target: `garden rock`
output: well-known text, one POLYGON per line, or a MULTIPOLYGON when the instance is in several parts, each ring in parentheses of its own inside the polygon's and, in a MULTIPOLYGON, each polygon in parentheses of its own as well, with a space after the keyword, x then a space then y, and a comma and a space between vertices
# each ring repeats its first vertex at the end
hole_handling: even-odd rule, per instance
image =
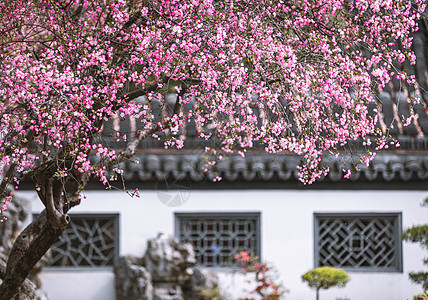
POLYGON ((115 265, 117 300, 131 299, 154 300, 195 300, 204 299, 200 294, 202 289, 216 287, 218 284, 218 279, 215 273, 203 269, 195 266, 196 262, 195 255, 191 244, 179 243, 174 237, 169 235, 159 234, 156 238, 148 240, 147 249, 144 257, 140 258, 130 256, 122 257, 115 265))
POLYGON ((184 244, 180 243, 172 236, 161 234, 156 238, 148 241, 146 253, 144 257, 144 265, 151 274, 154 282, 158 281, 163 282, 174 282, 181 283, 188 278, 190 270, 187 269, 196 264, 196 261, 193 248, 190 244, 184 244))
POLYGON ((153 300, 153 288, 151 280, 151 274, 142 266, 138 265, 138 258, 131 256, 127 256, 119 259, 115 266, 116 286, 116 290, 117 300, 125 300, 129 299, 142 300, 153 300))
POLYGON ((210 270, 199 267, 192 267, 192 274, 182 287, 184 295, 184 300, 193 300, 206 299, 200 296, 202 290, 208 290, 213 289, 217 287, 219 282, 218 277, 216 273, 210 270))

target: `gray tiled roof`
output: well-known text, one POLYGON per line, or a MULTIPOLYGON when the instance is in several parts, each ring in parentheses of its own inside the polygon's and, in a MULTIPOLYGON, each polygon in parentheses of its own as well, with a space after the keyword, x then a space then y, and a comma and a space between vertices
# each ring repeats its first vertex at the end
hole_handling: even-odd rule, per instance
MULTIPOLYGON (((124 179, 130 181, 151 182, 164 180, 201 182, 202 181, 211 180, 217 175, 227 182, 253 182, 258 181, 262 182, 271 181, 281 182, 294 181, 298 180, 298 171, 297 166, 301 159, 295 155, 273 155, 265 154, 249 155, 242 157, 237 155, 231 156, 219 162, 216 169, 211 168, 209 173, 202 171, 206 164, 205 154, 146 154, 140 153, 135 156, 138 162, 126 162, 121 165, 124 169, 124 179)), ((396 154, 380 153, 374 159, 371 165, 367 167, 360 163, 358 155, 335 158, 331 156, 325 158, 324 163, 330 166, 330 172, 322 181, 336 182, 344 181, 342 170, 349 168, 353 169, 353 165, 358 167, 361 171, 351 173, 350 181, 397 181, 401 182, 426 180, 428 176, 428 155, 414 154, 396 154)))

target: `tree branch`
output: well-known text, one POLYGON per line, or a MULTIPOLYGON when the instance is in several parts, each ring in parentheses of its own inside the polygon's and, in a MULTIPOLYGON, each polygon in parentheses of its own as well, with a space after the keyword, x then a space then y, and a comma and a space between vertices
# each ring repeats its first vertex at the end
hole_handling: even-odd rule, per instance
POLYGON ((124 96, 127 102, 131 101, 141 96, 143 96, 151 92, 153 92, 157 90, 158 88, 158 83, 155 83, 146 88, 142 89, 136 90, 127 94, 124 96))
MULTIPOLYGON (((125 148, 117 154, 115 158, 105 163, 106 167, 110 167, 114 165, 118 164, 129 159, 136 153, 138 145, 142 140, 148 137, 162 129, 166 129, 172 126, 166 122, 168 121, 163 121, 161 125, 157 124, 153 127, 139 132, 137 136, 127 144, 125 148)), ((184 86, 177 95, 177 98, 173 109, 173 113, 171 117, 179 114, 182 106, 180 102, 181 98, 185 95, 186 89, 184 86)))
POLYGON ((135 13, 129 17, 129 19, 124 25, 122 29, 126 29, 133 25, 133 24, 140 25, 143 21, 142 15, 141 12, 137 12, 135 13))
POLYGON ((15 242, 10 255, 6 270, 6 276, 3 282, 0 286, 0 300, 10 300, 17 294, 21 285, 26 279, 29 273, 33 268, 34 266, 63 232, 64 228, 55 228, 50 225, 47 220, 47 212, 45 210, 22 232, 15 242))
POLYGON ((6 196, 5 193, 7 186, 7 185, 11 180, 16 167, 16 164, 12 164, 9 168, 4 177, 0 185, 0 199, 1 199, 6 196))
POLYGON ((47 219, 50 224, 51 224, 53 228, 57 230, 62 228, 64 229, 69 222, 70 219, 68 215, 63 214, 63 212, 58 211, 57 206, 60 202, 61 199, 57 199, 57 201, 54 201, 53 180, 54 179, 50 178, 47 184, 45 204, 47 213, 47 219), (59 203, 56 206, 55 203, 59 203))

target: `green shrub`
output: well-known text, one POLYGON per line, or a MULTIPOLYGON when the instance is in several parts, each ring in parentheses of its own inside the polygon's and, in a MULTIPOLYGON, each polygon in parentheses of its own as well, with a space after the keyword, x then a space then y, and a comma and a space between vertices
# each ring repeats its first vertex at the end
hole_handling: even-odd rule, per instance
POLYGON ((220 289, 218 286, 213 286, 215 287, 205 288, 201 288, 200 290, 200 294, 202 298, 202 299, 217 300, 225 300, 227 299, 225 295, 220 289))
POLYGON ((320 267, 322 268, 317 268, 309 271, 302 275, 302 280, 308 283, 309 287, 310 287, 316 290, 316 299, 319 300, 319 289, 328 289, 332 287, 344 287, 347 283, 349 281, 349 277, 347 273, 343 270, 331 267, 320 267))
MULTIPOLYGON (((428 223, 423 225, 419 225, 411 227, 405 230, 402 235, 402 239, 410 242, 419 243, 423 248, 428 249, 428 223)), ((428 291, 428 271, 423 271, 419 272, 409 272, 409 279, 413 282, 421 285, 425 293, 428 291)), ((428 198, 426 198, 422 205, 428 207, 428 198)), ((426 265, 428 265, 428 258, 425 258, 424 263, 426 265)), ((414 296, 417 297, 419 296, 414 296)))
POLYGON ((428 299, 428 294, 426 293, 420 295, 416 295, 412 298, 415 300, 423 300, 428 299))

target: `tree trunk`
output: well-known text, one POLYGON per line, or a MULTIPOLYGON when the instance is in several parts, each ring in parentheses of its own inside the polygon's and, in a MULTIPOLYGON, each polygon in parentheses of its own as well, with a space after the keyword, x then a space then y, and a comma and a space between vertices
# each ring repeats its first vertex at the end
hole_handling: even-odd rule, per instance
MULTIPOLYGON (((316 300, 319 300, 319 292, 320 288, 317 288, 316 291, 316 300)), ((1 299, 1 298, 0 297, 0 299, 1 299)))
MULTIPOLYGON (((36 290, 36 286, 31 280, 27 279, 22 283, 22 284, 19 290, 19 293, 13 298, 14 300, 27 299, 36 299, 36 295, 35 290, 36 290)), ((0 258, 0 282, 1 282, 5 279, 6 273, 6 263, 2 260, 0 258)))
MULTIPOLYGON (((17 294, 21 285, 26 279, 29 273, 35 265, 64 231, 66 224, 63 226, 53 226, 46 217, 47 213, 45 210, 23 231, 17 239, 11 252, 8 263, 6 272, 6 276, 3 282, 0 286, 0 300, 10 300, 17 294)), ((70 217, 64 214, 64 220, 67 224, 70 217)))

